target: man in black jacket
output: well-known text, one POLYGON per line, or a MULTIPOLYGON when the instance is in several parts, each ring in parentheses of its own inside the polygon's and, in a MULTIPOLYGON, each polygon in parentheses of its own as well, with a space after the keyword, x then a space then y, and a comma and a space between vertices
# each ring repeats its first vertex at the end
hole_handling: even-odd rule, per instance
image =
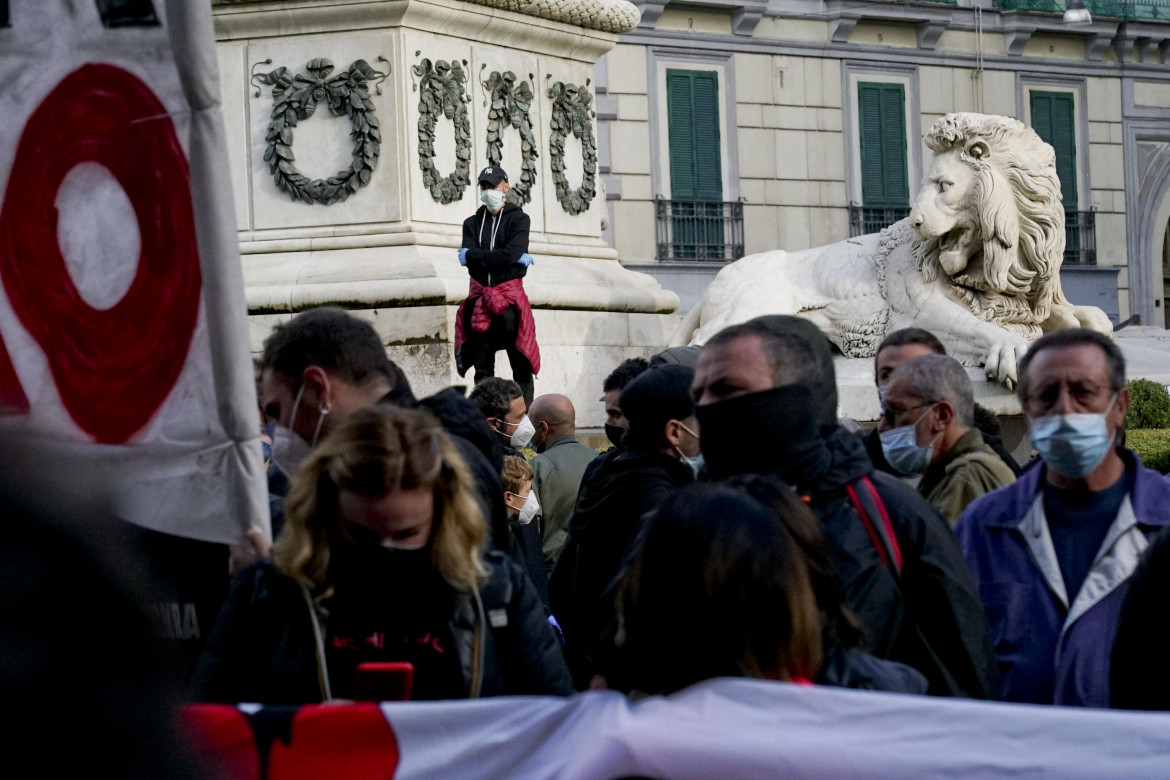
MULTIPOLYGON (((277 424, 273 460, 290 475, 321 438, 352 412, 379 403, 408 407, 422 406, 438 418, 472 471, 479 496, 490 525, 492 544, 523 565, 524 561, 510 533, 499 473, 501 462, 495 436, 476 406, 451 387, 418 402, 402 370, 388 358, 374 327, 337 307, 323 307, 305 312, 276 327, 265 341, 260 366, 259 394, 262 411, 277 424)), ((274 515, 274 529, 280 524, 274 515)))
MULTIPOLYGON (((532 427, 524 408, 521 390, 516 382, 492 377, 477 384, 469 396, 469 401, 477 407, 493 433, 492 449, 499 454, 492 457, 498 472, 502 467, 502 457, 509 455, 523 457, 517 448, 528 446, 532 433, 532 427)), ((513 538, 513 556, 530 576, 545 607, 549 605, 547 573, 544 563, 539 523, 520 524, 518 517, 510 516, 507 521, 513 538)))
POLYGON ((566 657, 578 688, 587 686, 595 669, 594 652, 612 630, 615 617, 614 587, 621 574, 630 545, 638 536, 644 517, 678 487, 694 482, 693 468, 687 461, 699 455, 699 431, 689 390, 694 371, 677 364, 644 371, 620 395, 620 406, 629 424, 621 452, 603 461, 597 470, 587 471, 580 488, 567 540, 549 583, 553 613, 565 633, 566 657))
POLYGON ((462 377, 470 367, 475 369, 475 383, 494 375, 495 353, 503 349, 508 356, 514 379, 521 387, 526 407, 532 403, 534 393, 533 376, 540 371, 540 359, 531 307, 521 281, 534 261, 528 253, 530 219, 515 202, 509 202, 506 197, 510 187, 506 173, 499 166, 488 166, 479 173, 481 207, 463 223, 462 247, 458 252, 459 262, 467 268, 470 276, 468 297, 461 305, 457 314, 455 352, 458 372, 462 377))
POLYGON ((707 469, 714 480, 749 473, 777 476, 797 490, 821 519, 834 565, 843 582, 849 604, 861 618, 870 637, 872 654, 910 665, 928 678, 931 694, 991 698, 999 689, 990 633, 977 590, 955 538, 941 517, 919 496, 890 476, 875 472, 859 441, 836 423, 836 386, 829 344, 812 323, 793 317, 762 317, 717 333, 704 347, 696 367, 694 389, 707 469), (888 546, 870 535, 849 492, 865 497, 870 484, 875 487, 881 502, 868 498, 874 527, 883 527, 886 515, 896 543, 888 546))

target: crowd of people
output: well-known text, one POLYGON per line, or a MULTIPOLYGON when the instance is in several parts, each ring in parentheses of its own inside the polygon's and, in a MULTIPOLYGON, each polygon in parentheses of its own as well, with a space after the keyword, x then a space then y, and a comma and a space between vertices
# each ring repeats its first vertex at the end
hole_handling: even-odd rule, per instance
POLYGON ((874 360, 882 418, 871 432, 839 419, 831 345, 813 325, 796 317, 771 316, 728 327, 702 347, 678 348, 616 366, 600 388, 610 448, 599 453, 577 439, 575 406, 566 395, 530 395, 515 381, 480 375, 468 395, 456 387, 419 400, 370 325, 335 307, 302 313, 272 331, 259 364, 260 407, 274 429, 269 477, 278 529, 271 551, 239 573, 192 678, 194 699, 229 702, 300 703, 363 697, 360 672, 370 663, 410 668, 412 699, 449 699, 506 694, 566 695, 590 688, 612 688, 636 696, 667 694, 709 677, 734 676, 915 694, 1085 706, 1170 707, 1170 700, 1139 671, 1166 578, 1165 543, 1154 538, 1170 517, 1170 479, 1146 468, 1124 445, 1125 361, 1111 340, 1084 329, 1057 330, 1035 343, 1020 367, 1019 400, 1031 427, 1032 458, 1022 468, 1003 447, 995 416, 975 405, 969 375, 931 334, 914 328, 889 334, 874 360))

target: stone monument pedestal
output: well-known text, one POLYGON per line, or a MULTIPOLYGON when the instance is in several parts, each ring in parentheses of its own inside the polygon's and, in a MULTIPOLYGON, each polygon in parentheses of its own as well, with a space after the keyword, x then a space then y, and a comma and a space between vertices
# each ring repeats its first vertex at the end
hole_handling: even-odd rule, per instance
MULTIPOLYGON (((339 305, 372 322, 421 396, 457 381, 452 345, 457 305, 467 296, 468 274, 457 262, 464 220, 480 207, 474 178, 484 165, 502 165, 532 222, 529 251, 536 261, 524 281, 534 312, 543 365, 535 392, 561 392, 575 400, 579 426, 600 426, 604 417, 597 402, 603 377, 624 358, 651 355, 667 343, 679 299, 648 276, 625 270, 600 235, 605 205, 597 171, 592 100, 592 65, 616 43, 613 24, 596 21, 615 0, 584 0, 559 6, 592 9, 570 14, 573 24, 462 0, 374 0, 357 4, 343 0, 214 0, 223 96, 254 350, 275 323, 316 305, 339 305)), ((498 375, 511 376, 505 356, 498 354, 498 375)), ((528 8, 507 0, 486 0, 494 5, 528 8)))

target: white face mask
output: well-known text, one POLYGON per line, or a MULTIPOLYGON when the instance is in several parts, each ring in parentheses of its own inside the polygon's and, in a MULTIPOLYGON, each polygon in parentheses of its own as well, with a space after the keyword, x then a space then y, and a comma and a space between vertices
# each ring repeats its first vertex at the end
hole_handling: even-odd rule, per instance
POLYGON ((483 191, 480 193, 480 199, 489 212, 494 213, 500 210, 504 205, 506 194, 501 191, 492 189, 483 191))
POLYGON ((296 397, 288 429, 279 424, 274 427, 272 449, 272 460, 290 479, 316 444, 325 418, 330 413, 330 407, 323 405, 318 408, 320 414, 314 434, 312 443, 308 443, 292 429, 298 411, 304 388, 303 384, 296 397))
MULTIPOLYGON (((499 423, 507 427, 515 427, 515 429, 509 438, 509 445, 515 449, 521 449, 528 445, 532 438, 535 432, 535 428, 526 413, 519 423, 509 423, 502 419, 496 418, 499 423)), ((504 435, 503 432, 498 432, 504 435)))
MULTIPOLYGON (((541 507, 534 490, 530 490, 529 494, 525 497, 525 501, 519 512, 518 521, 521 525, 528 525, 540 513, 541 507)), ((518 493, 513 495, 520 497, 518 493)))

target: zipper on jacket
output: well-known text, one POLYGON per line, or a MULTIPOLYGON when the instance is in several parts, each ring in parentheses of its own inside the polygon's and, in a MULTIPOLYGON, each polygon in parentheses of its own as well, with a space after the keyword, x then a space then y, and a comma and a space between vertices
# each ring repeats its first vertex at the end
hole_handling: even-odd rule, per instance
POLYGON ((472 590, 476 607, 476 623, 473 642, 472 665, 472 674, 469 698, 479 698, 481 694, 484 650, 483 645, 485 640, 484 633, 484 628, 486 617, 478 586, 472 590))

